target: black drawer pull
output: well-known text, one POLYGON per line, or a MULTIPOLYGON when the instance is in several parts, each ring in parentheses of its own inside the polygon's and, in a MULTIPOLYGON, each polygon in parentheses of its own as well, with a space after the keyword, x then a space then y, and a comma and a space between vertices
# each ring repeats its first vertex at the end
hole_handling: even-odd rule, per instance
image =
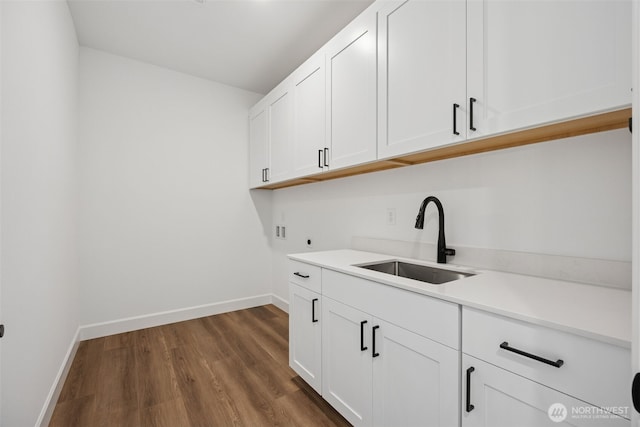
POLYGON ((328 152, 329 148, 324 148, 323 162, 324 166, 325 167, 329 167, 328 160, 329 157, 328 152))
POLYGON ((478 101, 474 98, 472 96, 469 100, 469 115, 470 127, 469 127, 471 131, 475 131, 477 130, 474 125, 474 103, 478 101))
POLYGON ((553 361, 515 348, 509 346, 508 342, 506 341, 500 344, 500 348, 520 355, 530 358, 543 363, 559 368, 563 366, 564 362, 561 358, 556 361, 553 361))
POLYGON ((319 151, 318 149, 318 166, 321 170, 323 168, 323 164, 322 157, 324 150, 320 149, 319 151))
POLYGON ((304 278, 306 279, 310 277, 309 275, 305 275, 298 272, 294 272, 293 274, 299 277, 304 278))
POLYGON ((312 298, 312 323, 314 323, 318 322, 318 319, 316 319, 315 312, 315 304, 318 300, 318 298, 314 298, 313 300, 312 298))
POLYGON ((466 408, 465 408, 467 413, 472 411, 475 407, 471 403, 471 373, 475 371, 475 367, 469 367, 466 371, 466 408))
POLYGON ((368 323, 366 320, 360 322, 360 350, 363 351, 367 350, 369 348, 368 347, 364 345, 364 325, 368 323))
POLYGON ((376 351, 376 330, 379 329, 379 325, 377 325, 372 328, 372 357, 377 357, 381 354, 377 352, 376 351))
POLYGON ((459 104, 455 103, 453 105, 453 134, 456 135, 460 135, 460 134, 457 130, 457 109, 459 108, 459 104))

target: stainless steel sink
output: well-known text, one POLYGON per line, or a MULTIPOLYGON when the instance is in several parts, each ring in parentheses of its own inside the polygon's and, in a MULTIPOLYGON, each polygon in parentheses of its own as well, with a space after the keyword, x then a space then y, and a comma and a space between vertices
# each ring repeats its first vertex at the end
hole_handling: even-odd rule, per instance
POLYGON ((386 262, 369 264, 367 265, 361 265, 358 267, 393 275, 413 279, 432 284, 441 284, 457 280, 474 275, 473 273, 462 272, 442 269, 428 266, 403 262, 397 261, 388 261, 386 262))

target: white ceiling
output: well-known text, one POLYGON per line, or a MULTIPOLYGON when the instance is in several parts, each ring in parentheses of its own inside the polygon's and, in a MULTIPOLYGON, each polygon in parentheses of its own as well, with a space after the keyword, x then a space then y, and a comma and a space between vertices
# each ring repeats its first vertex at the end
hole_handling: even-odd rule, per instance
POLYGON ((267 93, 370 4, 373 0, 208 0, 202 5, 193 0, 68 0, 80 44, 89 47, 128 57, 259 93, 267 93))

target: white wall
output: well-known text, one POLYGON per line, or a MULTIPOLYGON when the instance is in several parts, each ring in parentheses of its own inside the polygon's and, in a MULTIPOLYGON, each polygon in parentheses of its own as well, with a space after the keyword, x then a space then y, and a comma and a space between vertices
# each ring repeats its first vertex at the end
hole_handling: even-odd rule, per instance
POLYGON ((1 183, 2 319, 7 331, 2 341, 2 401, 2 426, 33 426, 36 422, 79 325, 76 232, 76 150, 77 74, 78 46, 74 28, 66 2, 4 1, 2 19, 2 135, 1 183))
POLYGON ((259 95, 91 49, 80 48, 80 230, 82 304, 82 324, 91 324, 270 293, 270 252, 266 235, 270 221, 270 194, 248 192, 248 108, 259 99, 259 95))
POLYGON ((287 299, 286 253, 310 251, 305 245, 306 237, 312 237, 314 251, 350 247, 353 235, 416 242, 437 242, 437 215, 433 204, 429 207, 424 230, 415 230, 414 223, 421 202, 426 196, 435 195, 443 202, 446 218, 446 237, 449 248, 459 246, 621 261, 629 262, 631 258, 631 136, 627 129, 447 160, 360 176, 276 190, 273 195, 273 216, 275 224, 287 224, 287 241, 274 239, 273 280, 275 294, 287 299), (386 225, 386 208, 396 208, 396 225, 386 225))

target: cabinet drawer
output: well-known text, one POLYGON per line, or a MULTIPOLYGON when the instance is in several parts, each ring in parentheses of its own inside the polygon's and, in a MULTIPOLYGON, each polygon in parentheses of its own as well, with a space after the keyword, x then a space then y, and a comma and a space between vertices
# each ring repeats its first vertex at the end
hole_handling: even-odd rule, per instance
POLYGON ((294 283, 316 292, 321 292, 321 268, 313 265, 291 260, 289 262, 289 282, 294 283))
POLYGON ((600 407, 621 407, 630 406, 630 388, 631 378, 629 349, 620 347, 553 329, 469 308, 463 306, 462 315, 462 351, 467 354, 473 356, 540 383, 600 407), (535 356, 562 365, 557 367, 531 357, 535 356), (529 356, 516 353, 513 349, 527 353, 529 356))
POLYGON ((323 295, 343 303, 430 339, 455 349, 459 349, 460 310, 458 305, 394 287, 330 270, 323 269, 323 295))

